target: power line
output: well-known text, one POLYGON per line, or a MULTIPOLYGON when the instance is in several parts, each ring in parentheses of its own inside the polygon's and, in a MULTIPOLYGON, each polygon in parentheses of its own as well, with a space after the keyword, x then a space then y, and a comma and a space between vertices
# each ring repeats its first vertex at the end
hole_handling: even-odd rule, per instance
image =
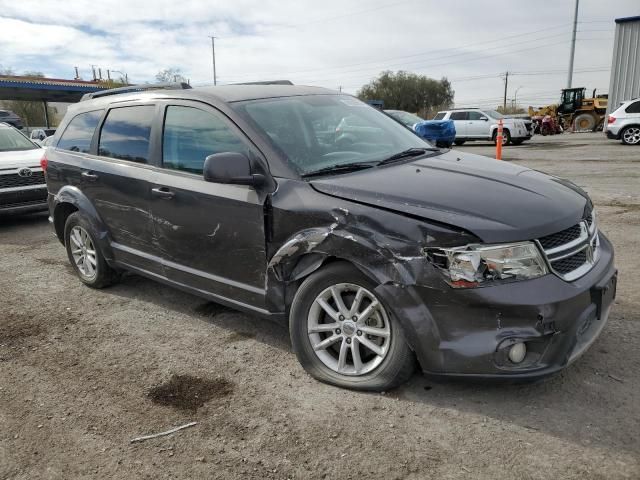
MULTIPOLYGON (((429 56, 441 52, 457 51, 465 48, 494 43, 509 39, 518 37, 520 38, 525 36, 566 27, 570 23, 566 23, 560 25, 502 37, 486 41, 467 44, 456 47, 452 47, 443 49, 429 50, 413 54, 390 57, 364 62, 344 64, 332 67, 324 68, 318 68, 287 72, 286 75, 332 70, 352 67, 366 65, 383 63, 392 60, 422 56, 429 56)), ((265 76, 274 75, 281 75, 282 71, 278 72, 266 73, 260 74, 265 76)), ((234 78, 246 76, 255 76, 255 74, 247 74, 243 75, 232 75, 234 78)), ((553 36, 562 36, 566 34, 564 32, 553 36)), ((521 43, 538 40, 539 39, 531 39, 521 43)), ((470 52, 464 52, 461 54, 466 54, 470 52)), ((544 38, 554 38, 552 37, 541 37, 544 38)), ((447 58, 445 57, 437 57, 440 58, 447 58)))
MULTIPOLYGON (((512 50, 486 55, 475 58, 465 58, 449 62, 435 63, 431 63, 416 65, 412 68, 417 69, 433 68, 436 67, 461 63, 467 63, 507 55, 540 49, 565 44, 569 42, 567 41, 538 45, 522 49, 512 50)), ((304 80, 306 79, 298 80, 313 83, 318 83, 324 81, 339 79, 343 80, 350 78, 360 78, 367 73, 363 73, 358 75, 352 75, 346 76, 338 74, 334 74, 328 77, 323 77, 310 79, 304 80)), ((576 41, 601 41, 606 39, 604 38, 585 38, 579 39, 576 41)), ((477 55, 479 52, 468 52, 464 55, 477 55)), ((444 59, 453 57, 452 55, 448 57, 441 57, 444 59)), ((372 72, 369 69, 367 71, 372 72)))

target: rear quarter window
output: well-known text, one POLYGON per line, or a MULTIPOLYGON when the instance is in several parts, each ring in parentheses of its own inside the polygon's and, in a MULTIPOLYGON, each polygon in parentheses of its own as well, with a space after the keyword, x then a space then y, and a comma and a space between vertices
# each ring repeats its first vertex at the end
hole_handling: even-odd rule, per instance
POLYGON ((70 122, 66 128, 57 144, 57 148, 76 152, 89 153, 92 138, 103 112, 102 110, 81 113, 75 116, 70 122))
POLYGON ((640 113, 640 100, 629 105, 625 110, 626 113, 640 113))
POLYGON ((439 112, 434 116, 433 120, 441 120, 445 118, 446 112, 439 112))

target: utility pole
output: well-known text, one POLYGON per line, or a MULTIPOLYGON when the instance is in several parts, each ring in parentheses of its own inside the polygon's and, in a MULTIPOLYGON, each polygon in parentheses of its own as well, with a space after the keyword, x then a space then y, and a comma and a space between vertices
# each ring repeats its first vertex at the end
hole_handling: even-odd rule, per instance
POLYGON ((210 35, 212 47, 212 55, 213 69, 213 73, 214 85, 217 85, 216 69, 215 52, 215 46, 214 39, 217 37, 211 36, 210 35))
POLYGON ((506 111, 507 101, 507 94, 509 71, 505 72, 504 85, 504 90, 503 107, 504 111, 506 111))
POLYGON ((569 66, 568 73, 567 88, 571 88, 572 86, 573 67, 574 63, 575 47, 577 26, 578 16, 579 0, 575 0, 575 7, 573 25, 571 46, 570 51, 569 66))

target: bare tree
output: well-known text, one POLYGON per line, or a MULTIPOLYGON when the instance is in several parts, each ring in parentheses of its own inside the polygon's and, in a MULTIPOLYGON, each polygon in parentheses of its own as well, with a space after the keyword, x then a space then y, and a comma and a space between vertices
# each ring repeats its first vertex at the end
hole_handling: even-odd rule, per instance
POLYGON ((184 76, 179 68, 172 67, 172 68, 165 69, 158 72, 155 77, 159 83, 182 82, 189 82, 184 76))

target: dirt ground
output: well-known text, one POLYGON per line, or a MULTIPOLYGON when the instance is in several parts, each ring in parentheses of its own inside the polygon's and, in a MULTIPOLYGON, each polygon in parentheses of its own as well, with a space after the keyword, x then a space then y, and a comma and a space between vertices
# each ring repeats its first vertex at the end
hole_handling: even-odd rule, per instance
MULTIPOLYGON (((437 382, 416 373, 407 385, 385 394, 356 393, 320 384, 305 374, 291 351, 286 327, 241 314, 130 274, 116 287, 98 291, 83 286, 73 275, 63 251, 43 215, 0 220, 0 479, 141 478, 432 478, 541 479, 556 478, 595 479, 640 478, 640 264, 640 149, 605 140, 601 134, 569 134, 534 138, 528 145, 505 148, 505 159, 571 179, 588 190, 597 205, 600 226, 615 245, 620 276, 617 302, 602 336, 582 358, 559 375, 541 383, 510 386, 437 382), (169 436, 131 444, 131 438, 163 431, 194 421, 198 424, 169 436)), ((491 145, 466 144, 459 150, 492 155, 491 145)))

